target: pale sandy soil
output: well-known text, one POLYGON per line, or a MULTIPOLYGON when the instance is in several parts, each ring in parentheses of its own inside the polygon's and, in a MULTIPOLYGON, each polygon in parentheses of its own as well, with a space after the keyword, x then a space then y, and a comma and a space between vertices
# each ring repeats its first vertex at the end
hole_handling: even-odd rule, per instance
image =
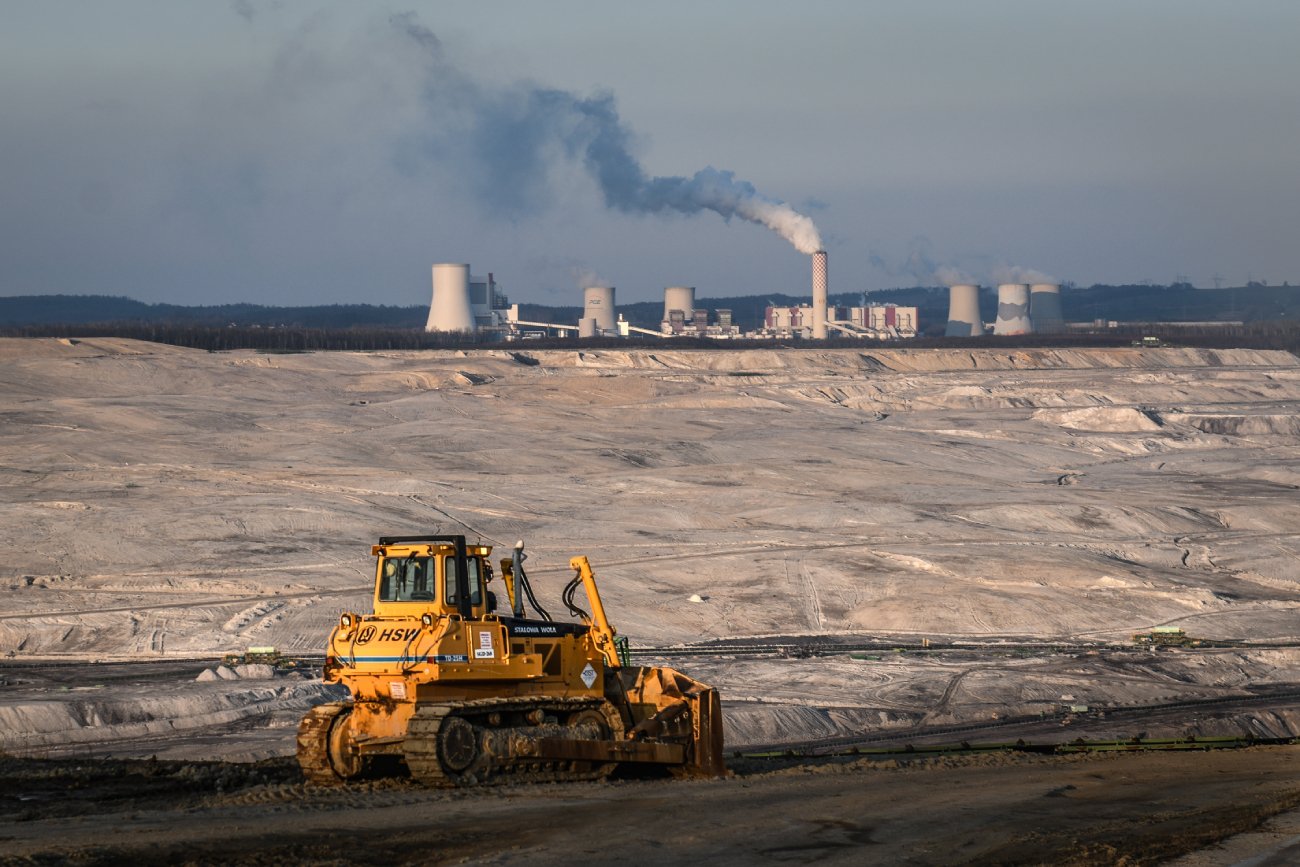
MULTIPOLYGON (((316 653, 339 610, 366 607, 374 537, 439 529, 505 546, 526 538, 535 585, 553 601, 574 553, 592 557, 614 622, 640 647, 740 636, 815 634, 1125 642, 1133 632, 1168 623, 1201 637, 1300 642, 1300 363, 1288 353, 1195 350, 927 351, 603 351, 260 354, 199 352, 121 340, 2 340, 0 360, 0 644, 13 659, 153 659, 210 655, 258 644, 316 653)), ((1034 711, 1070 696, 1100 706, 1222 696, 1299 682, 1300 653, 1283 647, 1197 654, 944 661, 938 658, 684 661, 681 667, 723 688, 732 745, 1034 711)), ((302 683, 267 699, 267 684, 225 687, 177 682, 75 695, 0 692, 0 750, 50 749, 66 729, 68 743, 128 741, 154 719, 185 720, 185 731, 265 721, 271 752, 288 750, 290 729, 276 721, 317 699, 302 683), (214 718, 242 703, 250 710, 234 722, 214 718)))

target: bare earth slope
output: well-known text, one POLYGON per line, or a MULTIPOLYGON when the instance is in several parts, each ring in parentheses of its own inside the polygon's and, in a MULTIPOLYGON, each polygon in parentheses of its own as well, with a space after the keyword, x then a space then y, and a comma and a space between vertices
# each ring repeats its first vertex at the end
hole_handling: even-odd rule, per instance
MULTIPOLYGON (((366 607, 374 537, 442 528, 504 546, 527 539, 535 583, 554 600, 572 553, 591 556, 616 625, 641 647, 757 634, 1120 641, 1160 623, 1203 637, 1287 643, 1300 640, 1300 363, 1287 353, 1177 349, 1018 351, 861 350, 328 353, 292 355, 198 352, 123 340, 0 340, 0 345, 0 643, 13 657, 144 658, 211 655, 257 643, 316 653, 339 610, 366 607)), ((921 659, 712 662, 698 672, 724 690, 731 744, 1040 710, 1068 700, 1121 704, 1241 694, 1257 683, 1299 683, 1295 649, 1235 649, 1171 660, 1032 659, 982 664, 921 659)), ((38 711, 26 700, 10 709, 19 725, 38 711)))

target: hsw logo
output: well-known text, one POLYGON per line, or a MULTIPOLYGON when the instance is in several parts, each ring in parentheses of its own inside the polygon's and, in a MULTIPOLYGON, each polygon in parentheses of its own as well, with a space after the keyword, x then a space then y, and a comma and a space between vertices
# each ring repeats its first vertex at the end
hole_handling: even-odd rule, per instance
MULTIPOLYGON (((411 641, 421 630, 417 628, 389 628, 378 632, 377 639, 381 641, 411 641)), ((357 644, 365 644, 376 638, 376 627, 368 626, 362 629, 358 635, 357 644)))

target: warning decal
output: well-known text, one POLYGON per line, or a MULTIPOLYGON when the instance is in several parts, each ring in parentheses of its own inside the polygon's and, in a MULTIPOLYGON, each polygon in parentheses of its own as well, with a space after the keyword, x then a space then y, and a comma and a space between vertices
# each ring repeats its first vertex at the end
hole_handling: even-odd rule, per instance
POLYGON ((491 632, 479 632, 479 647, 474 650, 474 657, 477 659, 491 659, 495 657, 493 638, 491 632))
POLYGON ((404 700, 407 696, 406 683, 401 681, 390 682, 390 696, 396 700, 404 700))

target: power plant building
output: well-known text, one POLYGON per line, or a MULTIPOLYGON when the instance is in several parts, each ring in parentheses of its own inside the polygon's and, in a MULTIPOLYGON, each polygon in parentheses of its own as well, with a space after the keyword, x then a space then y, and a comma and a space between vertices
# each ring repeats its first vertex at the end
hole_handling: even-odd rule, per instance
MULTIPOLYGON (((849 316, 848 321, 874 331, 900 337, 914 337, 917 332, 918 309, 914 307, 900 307, 893 304, 875 307, 860 307, 848 308, 849 316), (860 322, 856 317, 862 316, 860 322)), ((835 322, 844 321, 837 315, 835 322)))
POLYGON ((784 307, 768 306, 765 310, 765 328, 769 330, 798 331, 806 328, 811 329, 812 321, 811 307, 804 305, 793 307, 784 307))
POLYGON ((664 312, 662 322, 668 322, 672 320, 672 312, 677 311, 682 314, 683 320, 692 318, 695 307, 695 287, 674 286, 665 288, 664 293, 664 312))
POLYGON ((441 263, 432 265, 432 297, 425 332, 456 332, 473 333, 481 329, 500 327, 504 320, 503 310, 509 302, 500 292, 490 272, 486 279, 471 277, 469 264, 453 263, 441 263))
MULTIPOLYGON (((834 330, 838 336, 879 339, 914 338, 918 331, 919 319, 917 307, 886 304, 877 306, 835 307, 826 309, 824 322, 829 330, 834 330)), ((815 307, 805 305, 787 306, 766 306, 762 337, 800 337, 814 339, 815 307)))
POLYGON ((1060 299, 1060 288, 1058 284, 1040 283, 1030 285, 1030 316, 1035 333, 1060 333, 1067 330, 1060 299))
POLYGON ((1030 315, 1030 288, 1028 284, 1009 283, 998 286, 998 308, 994 328, 994 335, 1020 335, 1032 333, 1033 327, 1030 315))
MULTIPOLYGON (((584 288, 584 305, 583 320, 590 319, 595 321, 595 327, 599 331, 612 333, 616 331, 615 287, 595 286, 584 288)), ((580 337, 582 325, 580 321, 580 337)))
MULTIPOLYGON (((613 336, 630 337, 633 332, 660 337, 819 339, 842 337, 884 340, 914 338, 920 333, 919 308, 886 303, 860 306, 829 306, 826 252, 820 250, 812 256, 813 304, 767 305, 762 325, 755 332, 742 332, 728 308, 711 312, 696 305, 696 288, 688 286, 665 286, 663 317, 658 331, 633 325, 617 312, 613 286, 585 286, 582 312, 576 324, 525 321, 503 295, 490 272, 485 279, 472 277, 469 264, 441 263, 432 266, 433 293, 425 331, 457 333, 497 332, 509 339, 540 337, 548 333, 584 337, 613 336)), ((1062 314, 1059 283, 1006 283, 997 287, 998 308, 992 332, 998 335, 1063 332, 1068 329, 1062 314)), ((979 287, 974 284, 956 284, 949 286, 949 310, 944 336, 967 337, 985 333, 979 306, 979 287)))
POLYGON ((983 334, 983 327, 979 311, 978 295, 979 286, 971 284, 957 284, 950 287, 950 300, 948 317, 945 333, 946 337, 962 337, 979 336, 983 334))
POLYGON ((475 328, 475 317, 471 300, 470 279, 470 266, 466 264, 441 263, 432 265, 432 298, 425 330, 429 332, 473 332, 475 328))

